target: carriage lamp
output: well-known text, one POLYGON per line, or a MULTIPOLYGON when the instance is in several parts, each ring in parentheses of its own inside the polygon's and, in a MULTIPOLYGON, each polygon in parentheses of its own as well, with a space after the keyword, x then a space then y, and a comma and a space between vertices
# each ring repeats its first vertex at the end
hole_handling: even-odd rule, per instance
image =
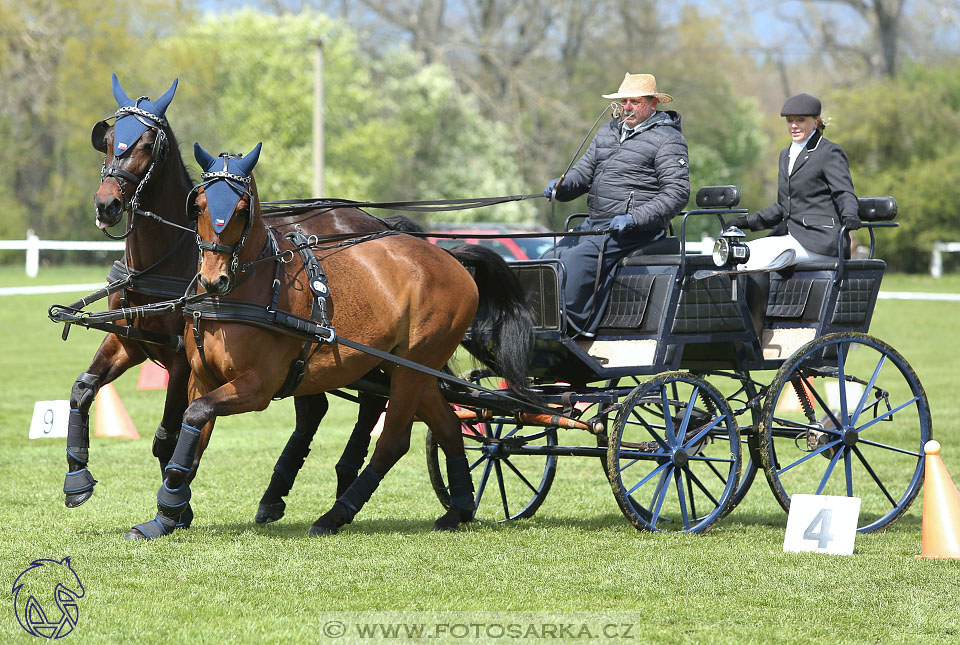
POLYGON ((749 258, 749 248, 745 242, 745 235, 738 227, 730 226, 721 233, 720 237, 716 240, 712 254, 713 263, 718 267, 730 267, 747 262, 749 258))

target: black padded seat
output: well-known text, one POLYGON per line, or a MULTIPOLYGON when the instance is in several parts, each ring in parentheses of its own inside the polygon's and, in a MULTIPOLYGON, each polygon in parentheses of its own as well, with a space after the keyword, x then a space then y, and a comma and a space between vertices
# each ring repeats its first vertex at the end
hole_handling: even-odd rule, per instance
POLYGON ((681 248, 679 237, 667 236, 636 250, 621 260, 620 265, 623 266, 641 264, 645 265, 656 264, 664 264, 664 262, 653 262, 647 261, 647 258, 653 257, 668 256, 675 255, 679 256, 681 248), (632 262, 637 258, 644 258, 643 262, 632 262))
MULTIPOLYGON (((869 270, 883 270, 887 267, 884 260, 873 258, 875 259, 866 259, 844 260, 844 271, 869 270)), ((818 261, 795 264, 780 271, 782 272, 789 271, 831 271, 837 269, 837 262, 833 261, 818 261)))
MULTIPOLYGON (((679 266, 681 263, 681 256, 678 251, 676 254, 664 255, 632 255, 625 258, 621 261, 620 266, 679 266)), ((712 259, 712 255, 704 254, 688 254, 685 258, 685 264, 688 267, 707 268, 716 268, 712 259)))

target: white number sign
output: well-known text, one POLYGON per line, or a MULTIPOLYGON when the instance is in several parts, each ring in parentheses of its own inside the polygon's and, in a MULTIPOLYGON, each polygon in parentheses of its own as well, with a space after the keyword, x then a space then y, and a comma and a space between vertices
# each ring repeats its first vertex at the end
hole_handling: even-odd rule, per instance
POLYGON ((790 511, 788 517, 783 550, 787 552, 801 552, 812 551, 831 554, 852 555, 861 502, 860 498, 818 495, 796 494, 791 497, 790 511))
POLYGON ((55 400, 53 401, 36 401, 29 432, 29 438, 33 439, 45 437, 54 437, 65 438, 67 434, 69 411, 69 400, 55 400))

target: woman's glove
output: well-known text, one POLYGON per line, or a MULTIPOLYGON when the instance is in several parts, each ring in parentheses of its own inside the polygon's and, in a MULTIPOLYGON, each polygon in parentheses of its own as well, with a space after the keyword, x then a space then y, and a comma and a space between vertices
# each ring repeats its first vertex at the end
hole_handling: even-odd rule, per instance
POLYGON ((860 218, 857 216, 846 216, 848 217, 843 217, 841 221, 843 226, 848 230, 855 230, 860 228, 862 224, 860 218))
POLYGON ((725 222, 724 228, 735 227, 742 229, 749 229, 749 225, 747 220, 747 216, 739 216, 741 217, 734 218, 725 222))

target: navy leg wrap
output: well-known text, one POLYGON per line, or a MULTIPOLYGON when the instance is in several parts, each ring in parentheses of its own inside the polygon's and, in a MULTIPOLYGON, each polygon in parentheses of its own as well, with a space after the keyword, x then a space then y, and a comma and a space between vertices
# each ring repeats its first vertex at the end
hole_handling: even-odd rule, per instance
POLYGON ((177 526, 175 521, 158 513, 154 519, 144 523, 137 525, 133 528, 140 532, 146 539, 153 539, 171 534, 177 526))
POLYGON ((452 459, 448 459, 446 464, 448 477, 451 506, 460 509, 474 511, 474 488, 471 475, 470 475, 466 455, 452 459))
POLYGON ((288 494, 310 450, 309 446, 315 434, 295 431, 288 440, 274 468, 274 475, 270 485, 272 489, 276 483, 278 495, 283 496, 288 494))
POLYGON ((384 477, 371 468, 373 467, 367 466, 360 474, 354 482, 338 500, 347 510, 349 515, 348 524, 363 506, 370 498, 384 477))
POLYGON ((165 470, 176 469, 188 474, 191 470, 201 432, 197 429, 184 423, 182 426, 175 450, 165 470))
POLYGON ((175 489, 170 489, 164 482, 158 492, 157 499, 157 504, 159 513, 171 519, 175 520, 180 517, 189 503, 191 496, 191 491, 189 487, 186 483, 175 489))
POLYGON ((80 464, 84 465, 88 462, 89 436, 89 407, 99 386, 99 378, 92 374, 82 373, 77 378, 71 393, 71 409, 68 419, 67 450, 68 456, 80 464))

